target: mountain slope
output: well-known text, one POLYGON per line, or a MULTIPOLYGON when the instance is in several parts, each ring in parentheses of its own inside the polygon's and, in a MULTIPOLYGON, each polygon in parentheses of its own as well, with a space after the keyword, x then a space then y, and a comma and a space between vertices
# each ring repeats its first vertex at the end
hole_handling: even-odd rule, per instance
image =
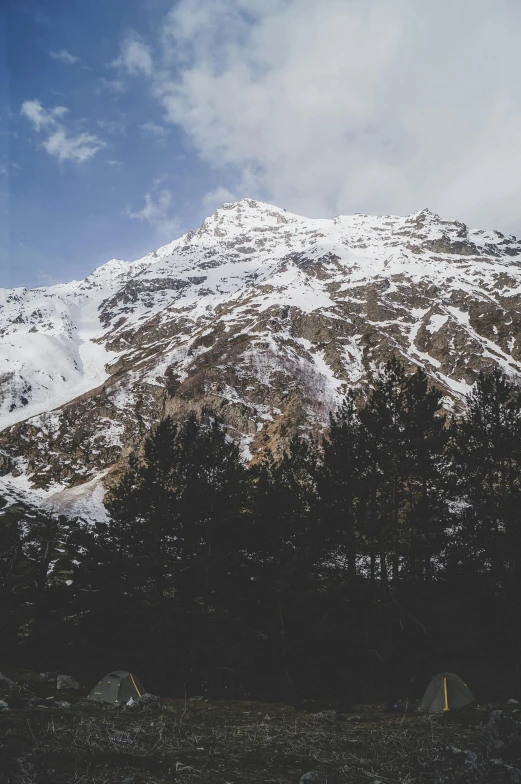
POLYGON ((168 413, 179 417, 192 408, 211 407, 224 419, 232 436, 241 439, 246 457, 254 457, 268 446, 278 448, 295 429, 321 431, 329 413, 349 386, 365 386, 380 363, 396 352, 411 367, 420 363, 447 395, 447 406, 457 406, 480 370, 499 365, 508 373, 521 377, 521 242, 493 231, 472 231, 462 223, 445 221, 427 210, 405 217, 342 216, 329 220, 309 220, 263 203, 245 200, 224 206, 195 230, 133 263, 113 260, 82 281, 34 290, 0 290, 0 473, 9 492, 36 492, 71 512, 103 497, 99 478, 114 479, 130 450, 139 446, 154 421, 168 413))

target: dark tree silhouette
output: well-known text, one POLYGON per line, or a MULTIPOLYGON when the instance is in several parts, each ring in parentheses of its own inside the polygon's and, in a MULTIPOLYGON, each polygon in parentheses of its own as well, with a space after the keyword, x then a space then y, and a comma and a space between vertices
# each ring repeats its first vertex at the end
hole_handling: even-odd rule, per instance
POLYGON ((411 374, 394 358, 377 373, 367 397, 349 395, 333 416, 321 442, 295 435, 280 460, 270 455, 247 467, 225 429, 209 411, 177 423, 169 417, 156 426, 140 450, 129 457, 128 470, 111 489, 107 522, 84 523, 0 501, 0 650, 3 661, 44 669, 66 668, 93 678, 115 666, 137 671, 150 689, 172 694, 199 693, 301 700, 306 696, 323 697, 332 705, 347 705, 352 700, 418 696, 433 671, 456 670, 494 699, 516 672, 521 690, 521 390, 498 370, 479 376, 463 415, 447 421, 440 394, 420 368, 411 374))

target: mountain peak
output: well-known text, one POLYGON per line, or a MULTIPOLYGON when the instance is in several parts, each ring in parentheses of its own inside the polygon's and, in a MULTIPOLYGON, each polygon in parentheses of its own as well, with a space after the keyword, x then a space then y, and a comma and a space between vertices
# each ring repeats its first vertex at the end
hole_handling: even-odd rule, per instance
POLYGON ((414 213, 409 216, 408 215, 409 219, 419 222, 439 222, 442 220, 438 214, 426 207, 414 213))
POLYGON ((237 202, 225 203, 210 216, 205 218, 197 234, 213 234, 218 237, 245 232, 257 228, 266 228, 301 220, 305 220, 298 216, 288 213, 283 209, 267 203, 247 198, 245 198, 237 202))

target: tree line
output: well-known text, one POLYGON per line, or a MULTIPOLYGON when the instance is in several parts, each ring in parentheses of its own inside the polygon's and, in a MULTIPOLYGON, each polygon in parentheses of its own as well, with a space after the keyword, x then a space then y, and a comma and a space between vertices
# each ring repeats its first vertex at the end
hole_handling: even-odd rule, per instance
POLYGON ((44 669, 62 669, 93 679, 115 667, 136 671, 149 690, 172 695, 244 696, 297 701, 305 697, 341 694, 348 701, 420 696, 431 675, 441 670, 459 671, 481 696, 518 692, 521 686, 521 389, 497 369, 481 375, 469 395, 463 416, 451 417, 442 406, 442 396, 420 368, 410 376, 397 359, 388 361, 364 397, 347 396, 321 442, 295 435, 280 460, 270 454, 248 467, 220 422, 209 411, 179 423, 168 418, 160 422, 109 497, 107 523, 90 524, 12 505, 4 507, 0 528, 0 649, 4 662, 44 669))

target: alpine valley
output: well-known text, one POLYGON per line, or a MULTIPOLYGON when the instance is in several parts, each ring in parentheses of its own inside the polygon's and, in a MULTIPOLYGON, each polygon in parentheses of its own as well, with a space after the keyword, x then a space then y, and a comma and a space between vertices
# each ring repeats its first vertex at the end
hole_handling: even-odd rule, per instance
POLYGON ((247 199, 222 206, 197 229, 134 262, 111 260, 83 280, 37 289, 0 289, 0 497, 47 505, 69 514, 101 519, 104 492, 120 475, 130 452, 140 447, 151 427, 167 414, 179 419, 192 410, 212 409, 224 422, 229 436, 241 441, 245 459, 257 459, 268 447, 279 452, 293 432, 321 433, 347 389, 368 386, 376 369, 394 354, 411 369, 420 364, 445 395, 445 407, 458 412, 479 371, 498 365, 512 377, 521 378, 521 242, 495 231, 471 230, 461 222, 444 220, 427 209, 406 217, 356 215, 311 220, 267 204, 247 199))

